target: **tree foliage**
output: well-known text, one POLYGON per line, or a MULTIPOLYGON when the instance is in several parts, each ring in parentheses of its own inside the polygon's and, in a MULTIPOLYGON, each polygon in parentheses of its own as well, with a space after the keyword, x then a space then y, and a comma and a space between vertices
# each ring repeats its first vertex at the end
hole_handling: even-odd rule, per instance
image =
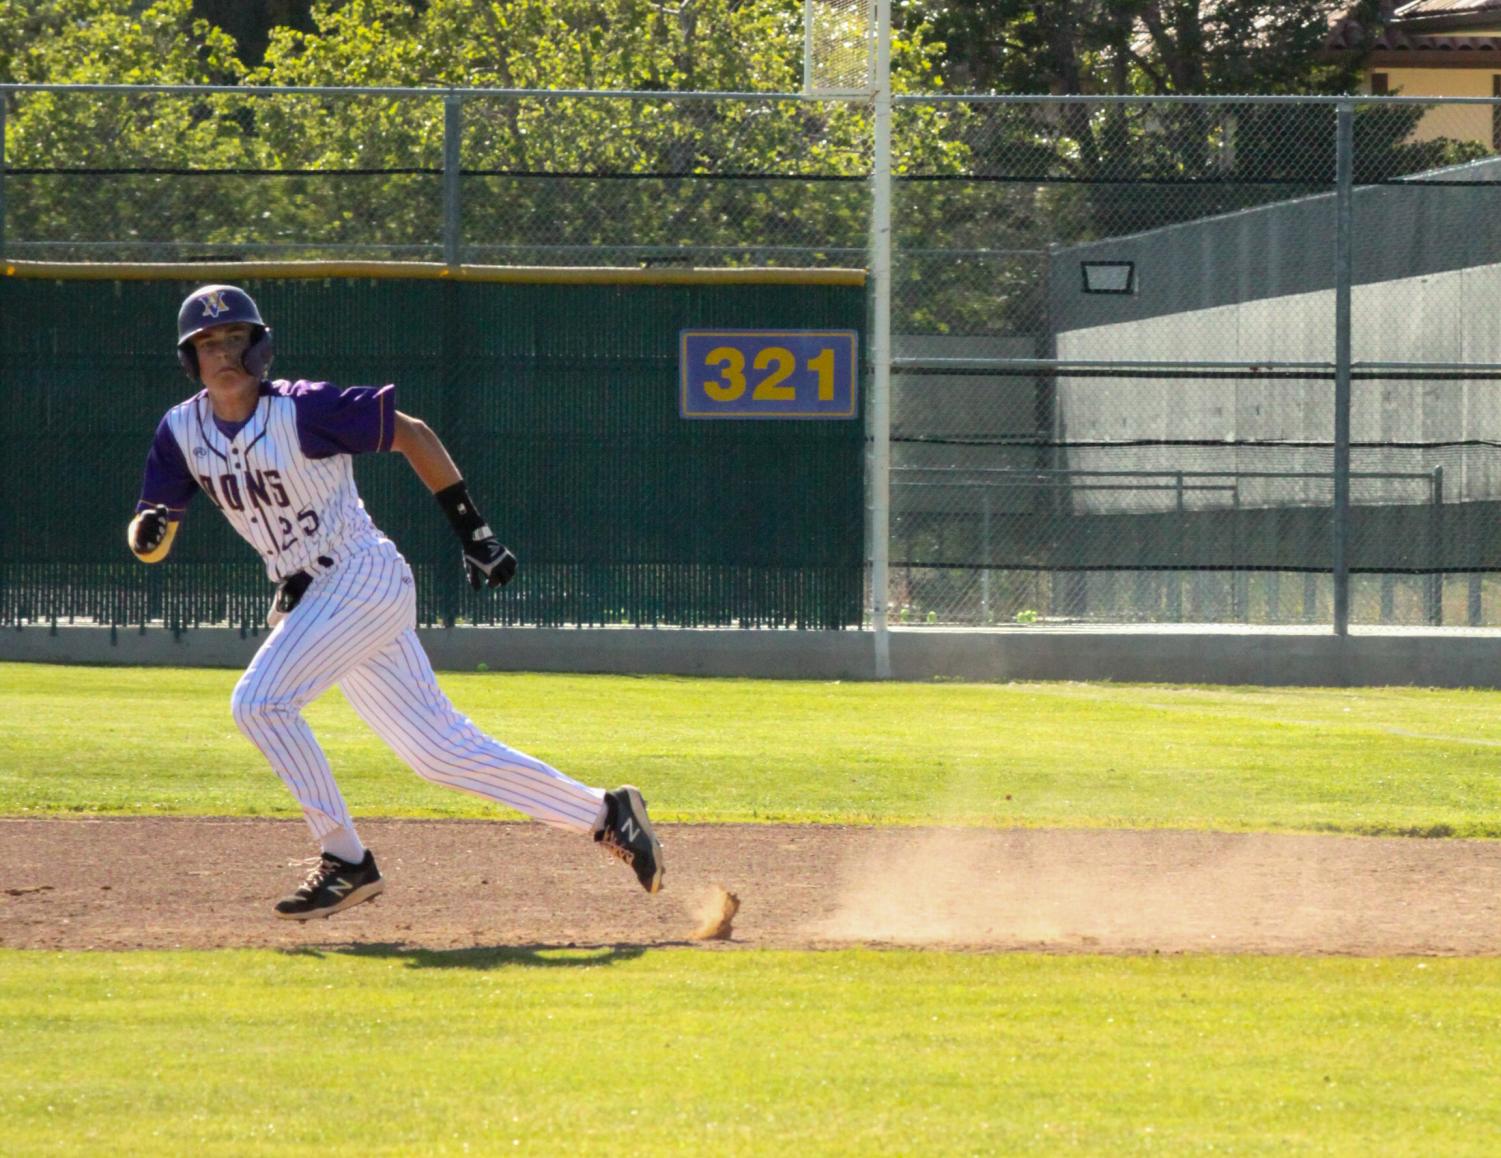
MULTIPOLYGON (((7 235, 55 256, 334 255, 436 259, 443 252, 446 89, 467 89, 461 104, 462 240, 467 260, 526 263, 862 261, 869 220, 870 111, 859 103, 778 99, 801 85, 800 0, 49 0, 0 0, 0 81, 151 82, 201 86, 189 95, 10 93, 6 101, 7 235), (377 86, 432 90, 424 95, 291 93, 286 89, 377 86), (713 90, 766 96, 753 99, 667 99, 670 93, 713 90)), ((899 106, 894 132, 898 254, 938 253, 903 263, 909 324, 1016 329, 1041 325, 1039 256, 1048 246, 1145 229, 1328 189, 1333 179, 1333 111, 1326 106, 1080 101, 1002 105, 967 102, 899 106)), ((1355 61, 1323 56, 1324 0, 907 0, 893 47, 893 88, 902 93, 973 90, 1141 97, 1347 91, 1355 61)), ((1476 155, 1475 144, 1411 139, 1419 107, 1393 107, 1357 117, 1357 179, 1383 180, 1476 155)))
MULTIPOLYGON (((111 166, 154 169, 209 165, 241 154, 241 126, 217 114, 215 97, 161 97, 129 93, 68 94, 38 92, 8 95, 5 140, 6 166, 25 175, 7 177, 6 236, 64 241, 82 233, 144 247, 130 252, 149 254, 157 231, 189 229, 203 210, 203 191, 139 178, 111 182, 81 171, 111 166)), ((238 82, 245 74, 228 36, 191 13, 189 0, 122 4, 99 0, 54 0, 44 7, 22 0, 0 0, 0 77, 18 83, 225 84, 238 82)))
MULTIPOLYGON (((1327 0, 1052 0, 1044 5, 1023 0, 917 0, 905 6, 906 17, 931 23, 935 36, 946 44, 945 73, 950 91, 1115 95, 1329 94, 1351 91, 1360 63, 1358 56, 1332 57, 1323 52, 1331 6, 1327 0)), ((1351 17, 1375 26, 1380 20, 1379 3, 1365 0, 1350 7, 1351 17)))
POLYGON ((190 84, 235 83, 244 73, 231 38, 209 22, 194 16, 187 0, 132 0, 124 4, 107 0, 50 0, 42 5, 30 0, 0 0, 0 81, 8 83, 105 83, 128 84, 153 83, 190 84))
MULTIPOLYGON (((801 69, 800 6, 793 0, 433 0, 343 0, 312 5, 309 27, 274 27, 259 67, 244 69, 225 34, 194 15, 192 0, 168 0, 105 20, 99 0, 69 0, 38 46, 28 79, 53 73, 74 80, 119 80, 112 68, 124 55, 78 54, 77 26, 91 23, 94 41, 120 44, 162 66, 156 76, 131 73, 131 78, 187 83, 240 82, 244 89, 391 86, 434 90, 434 95, 283 93, 270 100, 232 94, 132 97, 143 123, 129 132, 109 119, 114 96, 25 94, 11 100, 11 164, 242 171, 242 178, 109 178, 88 194, 57 177, 18 236, 61 237, 71 220, 149 243, 147 223, 171 225, 198 246, 276 247, 432 259, 443 236, 441 187, 447 115, 442 89, 504 89, 504 95, 465 94, 462 105, 463 235, 497 260, 545 260, 548 253, 592 247, 647 253, 691 246, 727 261, 754 261, 770 249, 859 249, 866 233, 863 181, 870 168, 868 111, 855 105, 787 100, 678 100, 573 95, 575 89, 643 93, 694 90, 785 93, 798 87, 801 69)), ((950 168, 962 164, 962 147, 941 130, 946 114, 925 112, 926 129, 899 142, 899 165, 950 168)), ((894 81, 904 92, 932 88, 937 50, 919 25, 905 31, 894 46, 894 81)), ((36 32, 13 5, 0 9, 4 43, 35 41, 36 32)))

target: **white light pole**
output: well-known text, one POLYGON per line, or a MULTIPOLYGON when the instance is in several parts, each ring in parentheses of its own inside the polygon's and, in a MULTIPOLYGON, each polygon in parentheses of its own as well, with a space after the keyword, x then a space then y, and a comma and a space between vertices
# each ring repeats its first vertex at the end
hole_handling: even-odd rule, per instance
POLYGON ((891 301, 891 137, 892 97, 890 79, 891 0, 876 0, 875 54, 872 85, 874 123, 870 263, 872 309, 870 350, 871 366, 870 424, 872 443, 871 466, 871 572, 875 678, 886 679, 891 677, 889 622, 890 496, 891 454, 890 439, 891 301))

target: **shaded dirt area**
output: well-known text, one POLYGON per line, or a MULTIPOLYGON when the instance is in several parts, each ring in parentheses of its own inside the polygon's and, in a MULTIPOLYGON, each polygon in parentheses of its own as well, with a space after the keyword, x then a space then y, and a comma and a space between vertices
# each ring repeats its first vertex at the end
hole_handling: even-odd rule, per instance
POLYGON ((269 906, 300 882, 311 847, 301 821, 182 818, 72 820, 0 819, 0 947, 86 949, 396 945, 422 949, 685 945, 720 885, 742 900, 730 940, 714 947, 811 948, 864 944, 1043 952, 1501 955, 1501 845, 1496 842, 1156 831, 895 829, 815 826, 660 826, 667 868, 663 893, 648 897, 625 869, 585 840, 532 824, 471 821, 365 821, 360 825, 388 880, 385 896, 328 920, 300 924, 273 919, 269 906))

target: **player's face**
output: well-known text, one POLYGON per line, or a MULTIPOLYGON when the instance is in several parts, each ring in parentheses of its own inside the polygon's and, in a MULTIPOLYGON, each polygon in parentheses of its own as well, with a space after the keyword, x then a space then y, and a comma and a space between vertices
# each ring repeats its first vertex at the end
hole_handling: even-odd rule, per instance
POLYGON ((245 323, 232 323, 207 329, 191 340, 198 358, 200 377, 206 386, 218 385, 228 387, 242 386, 246 381, 254 382, 254 377, 245 371, 242 358, 251 341, 252 327, 245 323))

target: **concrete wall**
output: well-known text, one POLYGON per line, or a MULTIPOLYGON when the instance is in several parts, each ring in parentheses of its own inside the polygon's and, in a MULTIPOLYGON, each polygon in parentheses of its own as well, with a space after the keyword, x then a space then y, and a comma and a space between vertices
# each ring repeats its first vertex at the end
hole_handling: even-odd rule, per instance
MULTIPOLYGON (((1334 197, 1320 195, 1059 250, 1054 255, 1052 308, 1059 359, 1105 361, 1333 364, 1335 354, 1334 197), (1078 264, 1100 260, 1136 263, 1137 292, 1120 296, 1083 294, 1078 264)), ((1496 213, 1501 165, 1491 160, 1422 175, 1429 185, 1397 183, 1355 189, 1352 355, 1356 363, 1501 363, 1501 214, 1496 213)), ((1076 442, 1136 439, 1331 443, 1333 436, 1333 385, 1328 379, 1278 380, 1251 376, 1219 379, 1059 377, 1057 402, 1062 429, 1076 442)), ((1415 440, 1462 444, 1445 453, 1447 503, 1501 499, 1501 458, 1489 444, 1501 428, 1501 381, 1357 381, 1353 388, 1351 437, 1357 444, 1415 440)), ((1180 445, 1071 450, 1068 465, 1077 469, 1123 471, 1270 470, 1328 474, 1329 451, 1288 445, 1271 454, 1180 445)), ((1201 491, 1186 498, 1188 508, 1326 506, 1332 501, 1327 478, 1241 480, 1234 490, 1201 491)), ((1159 492, 1080 490, 1073 498, 1078 513, 1147 512, 1177 499, 1159 492)), ((1429 500, 1423 479, 1362 480, 1354 502, 1420 504, 1429 500)), ((1432 468, 1434 458, 1399 449, 1361 449, 1356 470, 1407 474, 1432 468)))
MULTIPOLYGON (((1326 381, 1232 379, 1207 381, 1145 379, 1061 379, 1057 398, 1066 431, 1077 440, 1117 437, 1227 440, 1333 440, 1333 387, 1326 381)), ((1334 292, 1330 289, 1068 331, 1058 335, 1058 356, 1065 359, 1318 362, 1331 360, 1334 340, 1334 292)), ((1501 362, 1501 265, 1494 264, 1352 287, 1352 355, 1357 362, 1501 362)), ((1356 382, 1353 392, 1350 438, 1358 444, 1408 440, 1489 442, 1501 431, 1501 380, 1356 382)), ((1088 449, 1071 451, 1070 464, 1078 469, 1193 470, 1217 461, 1229 475, 1238 462, 1227 454, 1168 446, 1132 448, 1128 454, 1088 449)), ((1501 458, 1488 446, 1458 446, 1450 452, 1445 499, 1459 502, 1501 499, 1501 458)), ((1234 501, 1240 507, 1329 504, 1327 480, 1241 480, 1234 501)), ((1074 508, 1083 514, 1160 509, 1173 497, 1128 491, 1078 493, 1074 508)), ((1359 503, 1420 503, 1427 500, 1423 482, 1365 480, 1358 496, 1359 503)), ((1412 453, 1363 450, 1357 469, 1412 472, 1412 453)), ((1329 470, 1327 450, 1283 450, 1277 469, 1329 470)), ((1189 510, 1231 506, 1230 491, 1200 491, 1185 499, 1189 510)))
MULTIPOLYGON (((1171 628, 1082 630, 1033 626, 996 631, 896 630, 890 635, 893 678, 911 681, 942 679, 984 681, 1085 680, 1311 686, 1417 686, 1501 688, 1501 632, 1363 632, 1342 638, 1320 629, 1241 631, 1194 625, 1171 628)), ((423 632, 423 641, 438 670, 597 672, 697 676, 861 680, 874 678, 873 636, 866 632, 599 629, 583 630, 466 628, 423 632)), ((0 659, 56 663, 244 667, 261 641, 229 629, 198 629, 176 636, 163 629, 118 632, 90 627, 30 628, 0 632, 0 659)))
MULTIPOLYGON (((903 516, 964 513, 976 515, 987 498, 995 515, 1031 512, 1037 500, 1035 487, 986 487, 976 472, 1036 467, 1036 449, 1003 445, 1004 441, 1036 438, 1038 432, 1038 379, 1025 375, 903 373, 893 375, 891 404, 892 448, 892 511, 900 526, 903 516)), ((895 356, 930 359, 983 358, 1031 359, 1039 355, 1039 342, 1035 336, 897 335, 892 339, 895 356)), ((896 551, 900 554, 904 544, 899 533, 896 551)))

